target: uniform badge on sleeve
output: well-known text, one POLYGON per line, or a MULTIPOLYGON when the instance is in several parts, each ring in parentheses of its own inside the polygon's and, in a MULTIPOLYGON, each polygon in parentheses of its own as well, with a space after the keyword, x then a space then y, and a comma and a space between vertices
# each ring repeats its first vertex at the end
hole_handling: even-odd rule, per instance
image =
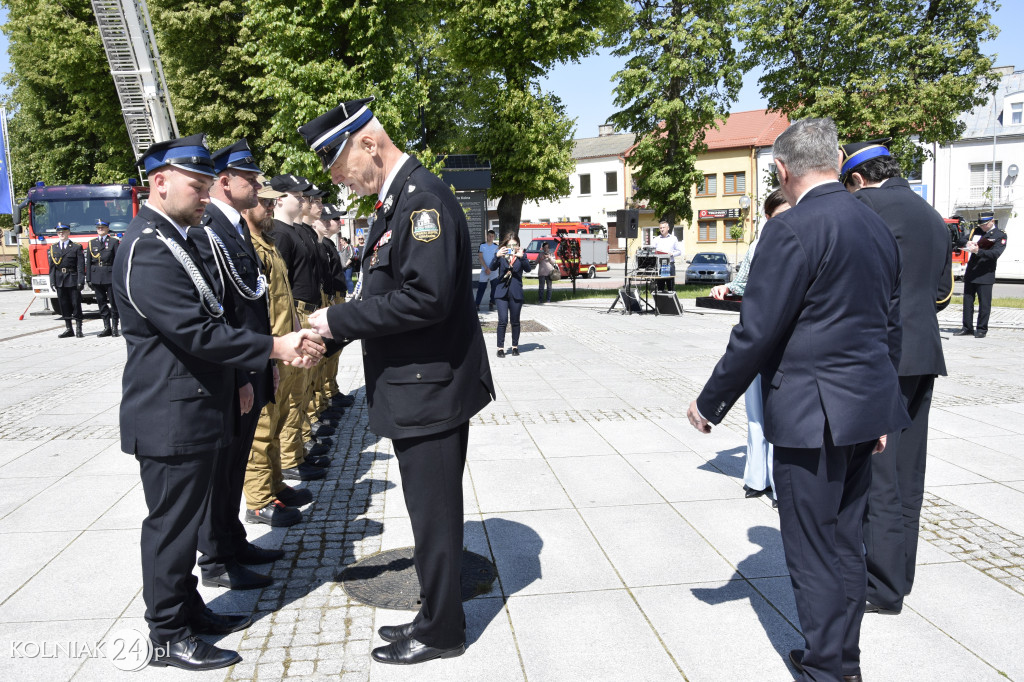
POLYGON ((412 213, 410 217, 411 225, 411 232, 414 239, 423 242, 429 242, 439 237, 440 233, 439 212, 435 209, 423 209, 412 213))

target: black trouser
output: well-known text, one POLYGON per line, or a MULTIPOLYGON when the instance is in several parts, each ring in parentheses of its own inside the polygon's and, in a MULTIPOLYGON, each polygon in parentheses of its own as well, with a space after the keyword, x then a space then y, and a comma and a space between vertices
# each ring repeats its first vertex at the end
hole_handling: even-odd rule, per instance
POLYGON ((143 522, 141 532, 141 558, 144 598, 151 639, 158 644, 174 643, 191 635, 189 624, 205 606, 196 589, 198 580, 192 573, 195 563, 199 527, 208 503, 213 457, 208 454, 163 458, 138 457, 144 493, 149 514, 143 522))
POLYGON ((239 418, 240 435, 233 438, 230 444, 217 453, 213 471, 209 505, 200 526, 198 548, 201 553, 198 562, 204 577, 211 578, 225 573, 231 566, 247 541, 245 528, 239 518, 240 507, 243 494, 245 471, 262 407, 254 402, 253 409, 239 418))
POLYGON ((866 577, 862 528, 865 504, 871 477, 870 454, 875 442, 844 446, 834 445, 826 422, 823 447, 809 449, 774 446, 774 485, 779 505, 781 534, 801 627, 806 643, 803 664, 806 671, 798 680, 827 680, 837 682, 845 675, 860 675, 859 639, 865 601, 866 577))
POLYGON ((439 648, 454 648, 465 641, 465 619, 461 597, 461 565, 463 549, 463 508, 462 479, 467 451, 469 426, 467 422, 455 428, 435 435, 392 440, 402 479, 404 495, 412 527, 414 540, 414 562, 421 589, 421 608, 414 620, 416 624, 412 637, 426 645, 439 648))
POLYGON ((509 317, 511 317, 511 345, 515 348, 518 344, 520 333, 520 316, 523 303, 521 301, 515 301, 510 297, 506 299, 496 299, 498 316, 497 335, 497 348, 503 348, 506 330, 509 322, 509 317))
POLYGON ((864 525, 864 535, 868 576, 867 601, 887 609, 901 610, 904 596, 910 593, 914 581, 920 519, 925 483, 928 423, 934 380, 934 375, 899 377, 899 383, 912 423, 906 430, 888 434, 885 452, 872 455, 872 476, 864 525))
POLYGON ((104 329, 109 329, 111 319, 118 323, 119 316, 113 294, 111 284, 103 284, 89 283, 95 293, 100 314, 104 324, 104 329))
POLYGON ((65 287, 63 286, 56 287, 58 299, 61 309, 61 317, 70 323, 71 318, 81 323, 83 317, 81 302, 81 290, 76 286, 65 287))
POLYGON ((963 328, 970 330, 987 331, 988 323, 990 315, 993 284, 978 284, 965 281, 963 287, 963 328), (977 295, 978 303, 978 315, 976 328, 973 324, 975 295, 977 295))

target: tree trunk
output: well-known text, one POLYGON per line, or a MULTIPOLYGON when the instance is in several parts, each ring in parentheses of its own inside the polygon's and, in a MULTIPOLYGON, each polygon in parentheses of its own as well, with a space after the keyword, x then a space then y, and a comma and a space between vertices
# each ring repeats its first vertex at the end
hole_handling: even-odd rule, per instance
POLYGON ((503 194, 498 203, 497 210, 499 225, 498 244, 509 233, 518 233, 521 217, 522 206, 526 196, 522 194, 503 194))

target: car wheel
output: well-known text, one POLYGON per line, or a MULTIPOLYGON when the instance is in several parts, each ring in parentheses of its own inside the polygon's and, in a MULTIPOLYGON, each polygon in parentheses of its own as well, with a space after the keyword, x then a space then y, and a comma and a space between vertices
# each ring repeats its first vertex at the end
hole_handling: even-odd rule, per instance
POLYGON ((590 266, 587 273, 587 277, 588 279, 592 279, 596 278, 596 269, 594 265, 590 266))

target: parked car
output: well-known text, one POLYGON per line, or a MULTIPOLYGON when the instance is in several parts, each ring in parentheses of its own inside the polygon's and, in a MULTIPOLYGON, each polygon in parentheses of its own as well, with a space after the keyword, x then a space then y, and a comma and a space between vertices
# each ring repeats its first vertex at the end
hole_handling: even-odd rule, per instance
POLYGON ((731 280, 731 268, 726 254, 714 252, 702 252, 696 254, 688 263, 684 278, 684 284, 723 284, 731 280))

